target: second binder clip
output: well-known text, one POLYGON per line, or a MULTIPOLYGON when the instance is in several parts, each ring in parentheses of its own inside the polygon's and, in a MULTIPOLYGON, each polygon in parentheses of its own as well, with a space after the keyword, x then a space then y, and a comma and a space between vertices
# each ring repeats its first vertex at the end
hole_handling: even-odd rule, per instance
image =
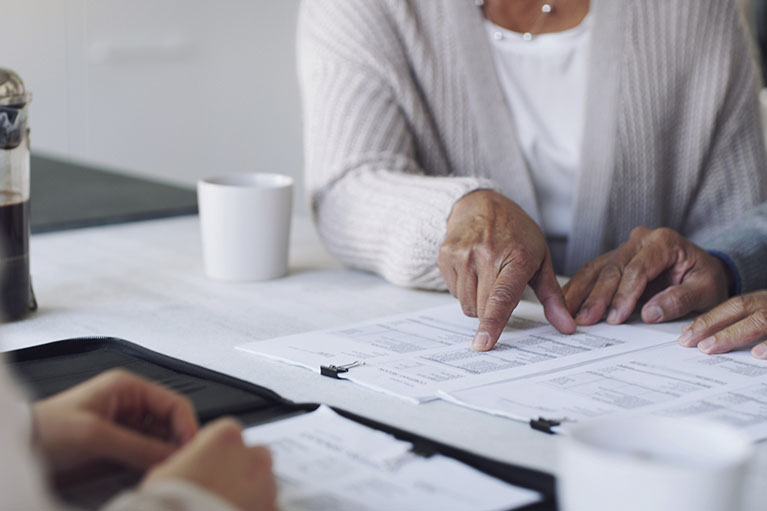
POLYGON ((337 379, 341 379, 338 374, 348 373, 349 369, 360 366, 365 365, 364 361, 356 361, 351 363, 343 365, 324 365, 320 367, 320 375, 326 376, 337 379))

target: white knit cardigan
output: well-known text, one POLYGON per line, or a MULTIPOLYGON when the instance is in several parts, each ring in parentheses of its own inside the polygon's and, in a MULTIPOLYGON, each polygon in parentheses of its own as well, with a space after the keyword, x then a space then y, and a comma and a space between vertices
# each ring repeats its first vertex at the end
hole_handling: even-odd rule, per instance
MULTIPOLYGON (((482 21, 484 16, 473 0, 303 0, 298 27, 299 68, 305 120, 306 184, 318 230, 329 250, 348 266, 376 272, 396 284, 437 289, 445 288, 435 261, 453 204, 466 193, 481 188, 494 188, 517 202, 534 220, 540 218, 529 170, 520 151, 511 114, 498 81, 482 21)), ((767 165, 758 114, 756 73, 741 21, 731 0, 591 0, 594 19, 581 172, 575 195, 574 224, 559 273, 571 274, 589 260, 623 242, 636 225, 668 226, 695 240, 701 240, 767 197, 767 165)))

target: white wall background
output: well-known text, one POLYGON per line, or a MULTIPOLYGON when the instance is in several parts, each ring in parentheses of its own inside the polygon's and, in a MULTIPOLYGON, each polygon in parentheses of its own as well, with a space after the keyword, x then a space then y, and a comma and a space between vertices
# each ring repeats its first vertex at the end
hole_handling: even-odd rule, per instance
POLYGON ((2 0, 0 39, 0 66, 17 70, 34 96, 30 116, 33 151, 99 165, 191 186, 201 177, 224 172, 267 171, 286 173, 299 178, 302 170, 300 108, 295 69, 295 30, 298 0, 2 0))

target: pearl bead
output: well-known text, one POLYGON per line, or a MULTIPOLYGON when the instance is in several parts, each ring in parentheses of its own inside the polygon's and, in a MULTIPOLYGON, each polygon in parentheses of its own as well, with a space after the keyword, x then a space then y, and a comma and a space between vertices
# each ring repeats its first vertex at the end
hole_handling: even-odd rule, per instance
POLYGON ((542 13, 547 14, 551 12, 552 10, 552 8, 551 4, 547 3, 544 3, 541 8, 542 13))
POLYGON ((495 31, 493 34, 493 38, 497 41, 498 41, 502 40, 504 36, 503 35, 500 31, 495 31))
POLYGON ((526 41, 531 41, 533 37, 532 33, 528 32, 527 32, 523 34, 523 39, 526 41))

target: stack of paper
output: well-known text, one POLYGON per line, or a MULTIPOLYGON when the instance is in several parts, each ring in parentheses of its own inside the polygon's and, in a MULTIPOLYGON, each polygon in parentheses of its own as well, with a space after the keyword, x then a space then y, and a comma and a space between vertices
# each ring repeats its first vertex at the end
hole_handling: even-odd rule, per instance
POLYGON ((362 364, 341 375, 344 379, 415 402, 442 398, 483 411, 525 421, 539 417, 571 421, 617 413, 654 413, 663 415, 704 417, 724 421, 743 429, 755 439, 767 438, 767 396, 767 362, 753 359, 746 351, 711 356, 678 345, 675 336, 632 325, 613 326, 605 324, 579 328, 575 335, 562 335, 546 323, 541 306, 522 302, 493 350, 484 354, 471 350, 470 343, 479 322, 464 316, 457 304, 366 322, 339 329, 320 331, 247 344, 237 349, 318 371, 324 365, 362 364))
POLYGON ((541 497, 537 492, 514 486, 486 475, 453 459, 439 455, 424 458, 410 452, 413 445, 339 416, 329 408, 323 406, 312 413, 248 429, 243 434, 248 445, 267 444, 274 458, 274 471, 278 484, 278 505, 281 510, 373 511, 438 509, 442 511, 498 511, 520 507, 539 501, 541 497))

